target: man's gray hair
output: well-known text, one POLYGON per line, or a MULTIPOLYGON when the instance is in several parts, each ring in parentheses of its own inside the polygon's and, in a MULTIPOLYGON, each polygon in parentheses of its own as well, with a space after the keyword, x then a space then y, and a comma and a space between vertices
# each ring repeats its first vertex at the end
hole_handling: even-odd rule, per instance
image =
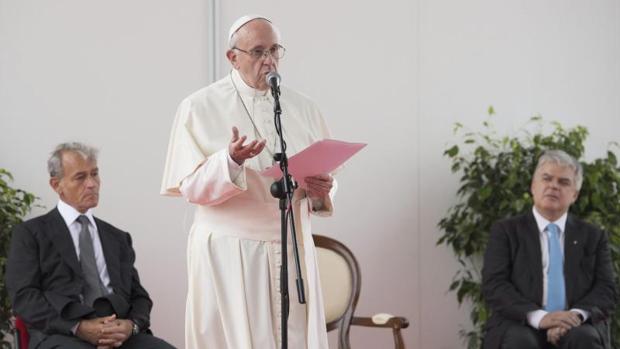
POLYGON ((51 177, 63 178, 64 172, 63 174, 62 157, 65 152, 75 152, 81 155, 85 159, 91 161, 97 161, 98 150, 95 148, 79 142, 72 142, 68 143, 63 143, 58 145, 51 154, 47 163, 48 171, 51 177))
POLYGON ((580 191, 583 181, 583 169, 580 163, 573 157, 567 153, 561 150, 547 150, 540 156, 535 172, 539 171, 539 168, 548 163, 553 163, 561 166, 565 166, 570 168, 574 171, 576 187, 577 191, 580 191))

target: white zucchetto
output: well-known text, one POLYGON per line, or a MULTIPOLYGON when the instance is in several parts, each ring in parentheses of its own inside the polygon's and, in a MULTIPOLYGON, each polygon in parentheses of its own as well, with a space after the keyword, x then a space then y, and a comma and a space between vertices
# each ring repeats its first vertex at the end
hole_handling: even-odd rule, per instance
POLYGON ((234 22, 230 28, 228 36, 228 44, 230 48, 232 41, 232 39, 233 35, 243 26, 247 23, 253 20, 258 19, 263 19, 269 22, 270 23, 272 23, 271 20, 263 16, 254 14, 249 14, 251 15, 245 15, 239 18, 234 22))

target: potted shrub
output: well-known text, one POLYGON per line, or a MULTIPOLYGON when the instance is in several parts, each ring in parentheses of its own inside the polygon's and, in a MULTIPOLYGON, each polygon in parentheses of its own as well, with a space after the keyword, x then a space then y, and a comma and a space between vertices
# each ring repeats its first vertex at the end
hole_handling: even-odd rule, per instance
POLYGON ((7 334, 11 334, 13 328, 11 319, 12 315, 11 310, 11 305, 8 296, 5 283, 5 276, 7 256, 13 227, 21 222, 23 218, 31 209, 37 198, 32 194, 20 189, 15 189, 9 184, 13 179, 11 175, 7 170, 0 168, 0 348, 11 348, 11 344, 7 339, 7 334))

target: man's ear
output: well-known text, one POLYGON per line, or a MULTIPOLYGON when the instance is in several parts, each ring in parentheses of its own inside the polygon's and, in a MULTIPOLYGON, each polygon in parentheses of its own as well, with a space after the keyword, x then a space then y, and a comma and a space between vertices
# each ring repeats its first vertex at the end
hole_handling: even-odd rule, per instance
POLYGON ((49 183, 53 190, 59 194, 60 194, 60 179, 56 177, 51 177, 49 181, 49 183))
POLYGON ((226 52, 226 56, 231 64, 235 69, 238 69, 239 67, 238 61, 237 59, 238 55, 237 54, 234 50, 230 49, 226 52))

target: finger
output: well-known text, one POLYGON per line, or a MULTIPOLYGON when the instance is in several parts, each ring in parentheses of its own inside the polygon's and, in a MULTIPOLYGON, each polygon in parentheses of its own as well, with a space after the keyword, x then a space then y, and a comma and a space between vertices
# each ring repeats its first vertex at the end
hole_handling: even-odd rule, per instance
POLYGON ((237 157, 245 159, 252 157, 258 154, 254 154, 253 149, 258 141, 255 140, 238 149, 235 154, 237 157))
POLYGON ((99 323, 106 324, 107 324, 114 321, 116 318, 116 314, 112 314, 112 315, 100 318, 98 319, 100 320, 99 323))
POLYGON ((119 339, 109 338, 103 338, 98 340, 97 345, 106 346, 113 346, 114 344, 119 342, 119 339))
POLYGON ((238 127, 233 126, 232 129, 232 134, 231 143, 232 143, 236 142, 239 138, 239 132, 237 128, 238 127))
POLYGON ((232 143, 233 147, 234 150, 238 150, 243 148, 244 146, 243 144, 247 138, 248 137, 244 135, 244 136, 239 137, 236 141, 232 143))
POLYGON ((307 180, 324 186, 332 188, 331 187, 333 184, 333 179, 329 176, 320 175, 318 176, 312 176, 306 177, 307 180))
POLYGON ((314 192, 327 193, 329 192, 329 188, 327 188, 321 185, 317 185, 316 183, 305 181, 307 189, 314 192))
POLYGON ((116 342, 125 340, 126 338, 126 334, 121 332, 110 332, 103 334, 99 339, 98 344, 111 345, 112 345, 116 342))
POLYGON ((243 147, 243 150, 252 151, 254 149, 258 142, 257 140, 253 140, 243 147))
POLYGON ((333 187, 332 183, 321 181, 323 180, 318 180, 315 178, 310 177, 306 177, 304 181, 308 184, 308 187, 310 187, 316 190, 328 191, 333 187))
POLYGON ((547 331, 547 341, 551 343, 553 340, 553 333, 554 333, 553 329, 551 329, 547 331))
POLYGON ((267 141, 263 140, 259 142, 253 147, 252 152, 255 154, 259 154, 264 149, 266 142, 267 141))
POLYGON ((307 192, 308 190, 308 195, 314 197, 322 197, 328 195, 329 191, 323 189, 319 189, 313 188, 308 187, 307 192))
POLYGON ((331 183, 332 181, 333 183, 333 177, 331 175, 327 174, 323 174, 318 176, 317 177, 323 180, 331 183))
POLYGON ((568 312, 570 313, 570 317, 572 320, 574 324, 574 326, 579 326, 581 323, 581 319, 579 317, 577 313, 573 312, 568 312))
POLYGON ((574 327, 571 323, 571 322, 565 319, 563 319, 559 321, 558 326, 559 327, 563 328, 567 330, 572 329, 570 328, 574 327))
POLYGON ((320 198, 324 197, 329 194, 328 193, 327 191, 319 190, 315 190, 311 188, 306 188, 306 195, 311 198, 320 198))
POLYGON ((579 319, 577 315, 571 312, 567 312, 566 316, 563 317, 563 320, 567 323, 571 325, 571 327, 575 327, 579 325, 580 323, 579 319))
POLYGON ((117 333, 124 333, 124 326, 120 325, 115 322, 106 325, 103 329, 102 333, 110 334, 117 333))
POLYGON ((324 182, 333 182, 333 178, 331 175, 327 174, 318 174, 320 175, 311 176, 311 178, 312 178, 323 181, 324 182))

